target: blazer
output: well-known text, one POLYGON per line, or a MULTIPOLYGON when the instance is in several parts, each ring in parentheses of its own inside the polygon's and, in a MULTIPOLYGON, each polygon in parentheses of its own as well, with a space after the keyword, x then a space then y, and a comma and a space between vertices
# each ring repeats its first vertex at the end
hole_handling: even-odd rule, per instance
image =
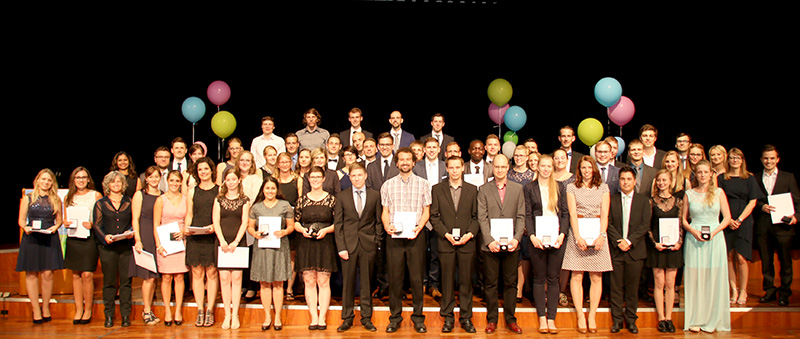
MULTIPOLYGON (((536 216, 543 216, 543 210, 547 207, 542 205, 541 190, 538 181, 534 180, 523 187, 525 203, 525 223, 528 235, 536 235, 536 216)), ((557 204, 558 210, 557 215, 559 219, 559 232, 566 235, 570 226, 570 219, 566 196, 566 186, 562 183, 557 183, 558 195, 559 198, 557 204)))
MULTIPOLYGON (((654 162, 652 167, 656 169, 657 170, 662 169, 663 165, 663 160, 667 152, 663 150, 657 149, 656 148, 656 153, 654 157, 654 162)), ((630 163, 630 159, 626 157, 626 163, 630 163)))
MULTIPOLYGON (((606 166, 607 170, 605 183, 609 186, 610 195, 615 193, 620 192, 619 177, 619 172, 620 168, 609 164, 606 166)), ((599 164, 598 167, 599 169, 599 164)))
MULTIPOLYGON (((415 139, 414 135, 407 131, 403 129, 402 131, 401 129, 401 136, 400 140, 399 147, 408 147, 415 139)), ((389 132, 391 135, 391 130, 389 132)))
POLYGON ((357 212, 353 195, 353 188, 351 187, 336 194, 336 200, 334 212, 334 237, 338 253, 345 250, 352 254, 359 246, 365 251, 371 253, 376 252, 377 248, 378 239, 383 236, 384 229, 382 225, 381 216, 382 210, 380 193, 373 189, 366 188, 365 193, 364 207, 360 218, 357 212))
MULTIPOLYGON (((484 183, 489 182, 489 178, 493 178, 493 165, 490 163, 483 160, 481 161, 484 161, 484 183)), ((467 160, 464 164, 466 168, 464 174, 472 174, 473 170, 471 160, 467 160)))
POLYGON ((433 186, 431 194, 432 198, 432 203, 430 211, 430 221, 434 230, 438 235, 438 251, 450 253, 457 251, 463 253, 470 253, 475 252, 474 242, 469 242, 463 246, 455 247, 445 238, 445 234, 451 233, 453 228, 460 228, 462 235, 472 233, 477 242, 479 232, 477 199, 478 191, 477 186, 462 181, 461 192, 457 211, 455 208, 453 197, 451 193, 449 181, 444 181, 433 186))
POLYGON ((393 161, 390 162, 386 172, 385 178, 382 174, 381 167, 383 164, 380 153, 376 154, 376 160, 370 163, 367 167, 367 172, 366 187, 379 191, 383 183, 387 180, 399 174, 399 170, 393 161))
MULTIPOLYGON (((426 159, 417 162, 412 169, 412 173, 424 179, 427 179, 426 159)), ((446 168, 445 162, 441 160, 437 159, 438 163, 438 173, 439 182, 430 183, 432 186, 437 184, 448 180, 448 174, 446 168)))
MULTIPOLYGON (((350 139, 351 129, 349 128, 339 133, 341 143, 342 147, 352 145, 352 141, 350 139)), ((361 132, 365 135, 365 139, 372 138, 373 136, 374 135, 370 132, 363 129, 363 126, 361 132)))
MULTIPOLYGON (((446 160, 445 153, 447 144, 451 142, 455 141, 453 137, 449 135, 442 133, 442 140, 440 144, 440 148, 439 157, 442 161, 446 160)), ((432 137, 432 133, 428 133, 420 138, 420 141, 424 143, 425 141, 428 137, 432 137)))
POLYGON ((575 151, 573 147, 572 154, 572 155, 570 159, 571 161, 569 165, 569 171, 572 173, 577 173, 578 167, 578 163, 579 161, 585 154, 575 151))
MULTIPOLYGON (((642 173, 640 182, 636 183, 639 185, 639 190, 637 190, 637 193, 642 194, 648 197, 651 196, 652 186, 656 174, 658 170, 645 164, 644 164, 642 168, 642 173)), ((632 167, 630 163, 626 163, 625 166, 632 167)), ((611 191, 610 193, 612 194, 615 192, 611 191)))
MULTIPOLYGON (((191 158, 187 156, 186 158, 185 156, 186 164, 186 168, 182 168, 182 171, 188 171, 188 169, 192 166, 192 162, 193 163, 191 158)), ((168 169, 171 170, 173 169, 176 162, 174 158, 174 156, 170 161, 168 169)))
MULTIPOLYGON (((794 174, 782 170, 778 170, 775 185, 771 194, 774 194, 791 193, 794 205, 795 213, 795 217, 800 221, 800 190, 794 174)), ((770 194, 766 189, 763 183, 763 171, 755 174, 755 176, 758 186, 761 190, 764 198, 757 200, 754 210, 755 230, 754 235, 765 235, 769 227, 773 225, 770 213, 764 213, 762 209, 764 205, 768 202, 767 198, 770 194)), ((795 226, 791 226, 784 224, 777 224, 783 227, 774 228, 778 235, 795 235, 795 226)))
POLYGON ((607 231, 609 245, 612 258, 622 255, 629 255, 632 260, 644 260, 647 256, 646 242, 645 238, 650 228, 652 211, 648 196, 634 192, 631 204, 627 239, 631 242, 631 248, 626 252, 621 251, 617 246, 618 244, 617 240, 623 239, 623 233, 622 226, 623 220, 622 193, 616 193, 611 195, 609 207, 609 223, 607 231))
POLYGON ((522 185, 508 180, 506 180, 506 189, 504 201, 501 202, 496 182, 492 182, 482 185, 478 193, 478 217, 481 233, 481 237, 480 248, 485 251, 489 251, 488 245, 495 240, 491 235, 490 219, 497 218, 512 218, 514 221, 514 239, 521 241, 525 225, 525 203, 522 185))

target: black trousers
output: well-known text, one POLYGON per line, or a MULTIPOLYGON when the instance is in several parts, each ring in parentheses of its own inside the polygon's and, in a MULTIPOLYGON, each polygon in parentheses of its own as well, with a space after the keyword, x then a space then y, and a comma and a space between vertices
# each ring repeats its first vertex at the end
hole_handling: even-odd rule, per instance
POLYGON ((410 318, 414 324, 423 324, 425 317, 423 313, 423 277, 425 273, 426 249, 426 238, 422 232, 414 239, 405 239, 386 237, 386 255, 389 284, 388 288, 389 294, 389 307, 391 315, 389 319, 391 323, 398 323, 402 321, 402 304, 403 282, 405 278, 405 269, 408 268, 409 276, 409 281, 413 299, 413 312, 410 318))
POLYGON ((342 297, 342 321, 352 321, 354 318, 355 290, 357 279, 360 279, 360 313, 362 323, 371 319, 373 305, 370 284, 370 278, 374 270, 376 253, 371 253, 367 252, 359 245, 354 252, 349 253, 349 260, 341 260, 343 282, 342 297))
POLYGON ((99 257, 103 274, 103 286, 102 291, 104 307, 104 315, 107 317, 113 317, 115 312, 115 297, 119 288, 120 312, 121 316, 125 317, 129 317, 132 309, 131 294, 132 290, 131 285, 131 279, 129 272, 132 259, 132 244, 126 240, 106 246, 102 245, 98 245, 99 257))
POLYGON ((612 259, 613 270, 610 275, 610 297, 609 302, 613 323, 622 323, 624 321, 629 324, 634 324, 638 317, 637 313, 638 307, 638 292, 641 274, 645 260, 634 260, 626 253, 613 258, 612 259), (625 306, 623 312, 623 302, 625 306))
POLYGON ((502 252, 494 253, 482 250, 481 254, 484 259, 485 279, 484 284, 485 300, 487 307, 487 323, 497 323, 499 316, 498 285, 498 280, 501 273, 504 281, 503 296, 503 302, 504 316, 506 323, 516 323, 515 311, 516 307, 516 301, 519 255, 518 251, 510 252, 502 252))
POLYGON ((777 291, 778 295, 787 298, 792 294, 791 287, 793 279, 793 273, 791 253, 792 241, 793 237, 790 232, 775 232, 774 228, 791 227, 796 226, 784 225, 772 225, 765 233, 757 236, 756 241, 762 263, 762 276, 763 274, 762 287, 766 293, 777 291), (780 268, 779 272, 780 286, 776 288, 775 284, 775 261, 774 257, 776 252, 780 268))
MULTIPOLYGON (((459 319, 463 321, 472 319, 472 315, 473 297, 471 279, 473 266, 475 257, 475 252, 467 252, 465 253, 457 251, 451 252, 439 252, 439 258, 441 269, 441 274, 442 294, 440 310, 440 314, 447 321, 454 321, 455 293, 455 285, 457 279, 458 281, 460 315, 459 319)), ((467 244, 463 246, 472 246, 472 244, 467 244)))
POLYGON ((441 267, 438 246, 438 234, 434 231, 426 228, 422 231, 426 234, 427 240, 427 264, 426 273, 424 277, 424 286, 428 288, 434 287, 438 289, 442 289, 441 285, 441 267))
POLYGON ((538 317, 544 316, 553 321, 556 317, 560 288, 560 275, 565 249, 565 245, 557 249, 551 248, 542 250, 534 247, 532 247, 531 255, 530 259, 533 273, 533 294, 538 317))

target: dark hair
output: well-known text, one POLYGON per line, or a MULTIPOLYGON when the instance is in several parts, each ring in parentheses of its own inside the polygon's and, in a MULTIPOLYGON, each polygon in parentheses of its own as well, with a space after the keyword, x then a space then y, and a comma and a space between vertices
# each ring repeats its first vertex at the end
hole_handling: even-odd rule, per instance
POLYGON ((324 179, 326 174, 326 170, 323 168, 319 166, 311 166, 308 173, 306 174, 312 174, 310 173, 318 172, 322 174, 324 179))
POLYGON ((129 154, 123 151, 119 151, 121 152, 116 153, 112 160, 112 165, 111 163, 110 171, 118 171, 117 162, 120 156, 124 156, 127 157, 129 164, 128 171, 128 175, 126 175, 130 178, 136 178, 137 174, 135 170, 135 166, 132 159, 129 154))
POLYGON ((277 178, 272 176, 268 176, 264 178, 264 179, 257 195, 253 204, 254 205, 257 203, 265 200, 265 196, 263 192, 265 187, 267 183, 272 182, 276 187, 277 192, 276 193, 276 199, 285 200, 285 198, 280 188, 280 184, 277 178))
POLYGON ((639 136, 641 136, 643 132, 648 131, 653 131, 656 138, 657 136, 658 138, 658 131, 655 126, 654 126, 650 124, 646 124, 642 126, 639 131, 639 136))
POLYGON ((200 179, 197 170, 197 166, 201 163, 206 163, 211 170, 211 181, 216 183, 216 174, 215 165, 212 159, 208 157, 203 157, 194 162, 191 167, 190 172, 193 177, 198 184, 200 183, 200 179))
POLYGON ((762 149, 762 155, 763 157, 763 153, 773 151, 775 151, 777 156, 780 157, 780 154, 775 146, 770 144, 766 144, 762 149))
POLYGON ((451 161, 459 161, 461 164, 462 166, 464 163, 464 159, 458 156, 449 156, 445 161, 446 166, 450 164, 448 163, 451 161))
POLYGON ((630 167, 625 166, 625 167, 620 168, 619 173, 620 177, 622 173, 628 173, 632 174, 636 179, 636 174, 634 170, 630 167))
POLYGON ((187 145, 186 141, 181 137, 175 137, 171 142, 171 146, 174 147, 174 144, 177 143, 183 143, 185 147, 187 145))
POLYGON ((578 169, 575 174, 576 179, 574 183, 577 188, 583 187, 583 176, 580 170, 580 166, 582 162, 590 162, 593 171, 589 189, 590 188, 597 187, 601 186, 602 182, 602 178, 600 174, 599 170, 593 157, 585 155, 579 159, 578 164, 578 169))
MULTIPOLYGON (((376 140, 377 141, 384 138, 390 138, 394 143, 394 139, 390 132, 383 132, 379 134, 376 140)), ((377 142, 376 143, 377 145, 377 142)))
POLYGON ((416 162, 415 156, 413 150, 409 147, 400 147, 395 153, 394 161, 395 163, 399 160, 396 159, 400 158, 397 156, 401 153, 407 153, 411 154, 413 160, 414 159, 416 162))
POLYGON ((88 178, 87 181, 87 189, 94 190, 95 188, 95 184, 88 170, 84 166, 79 166, 73 170, 70 176, 70 180, 68 184, 68 192, 64 200, 64 206, 68 207, 72 204, 73 198, 78 188, 75 185, 75 176, 80 172, 85 172, 88 178))

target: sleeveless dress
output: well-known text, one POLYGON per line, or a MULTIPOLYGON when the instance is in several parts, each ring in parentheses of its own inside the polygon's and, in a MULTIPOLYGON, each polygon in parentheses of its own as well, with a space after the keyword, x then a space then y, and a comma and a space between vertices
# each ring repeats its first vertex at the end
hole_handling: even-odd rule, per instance
MULTIPOLYGON (((17 272, 38 272, 52 270, 59 270, 64 268, 64 263, 60 239, 58 233, 48 234, 34 232, 27 234, 23 233, 20 243, 19 251, 16 269, 17 272)), ((33 220, 40 220, 42 229, 51 227, 55 225, 56 215, 48 197, 44 196, 40 196, 36 201, 32 201, 32 194, 27 194, 29 203, 27 217, 27 225, 31 227, 33 220)))
MULTIPOLYGON (((567 233, 565 253, 562 265, 562 269, 572 271, 601 272, 613 271, 607 237, 603 237, 605 243, 600 250, 588 249, 584 251, 579 249, 576 243, 576 239, 573 233, 571 226, 567 233)), ((599 187, 589 188, 585 187, 577 188, 574 182, 567 185, 567 193, 574 195, 576 200, 577 214, 580 216, 593 218, 600 215, 602 202, 604 193, 610 193, 607 184, 602 183, 599 187)))
MULTIPOLYGON (((731 214, 732 221, 739 217, 746 206, 750 201, 765 198, 759 188, 755 177, 751 175, 746 179, 739 177, 732 177, 726 181, 723 174, 718 177, 719 188, 723 189, 727 197, 731 214)), ((745 218, 739 228, 735 230, 728 228, 724 228, 724 233, 727 247, 727 251, 735 250, 749 261, 752 261, 752 251, 754 239, 753 233, 754 229, 754 221, 752 213, 746 218, 745 218)))
MULTIPOLYGON (((728 270, 725 239, 723 234, 718 234, 709 241, 700 242, 692 235, 687 236, 684 243, 684 263, 685 313, 684 330, 694 326, 699 326, 704 331, 731 331, 728 270)), ((718 195, 723 191, 716 188, 714 203, 710 206, 705 202, 705 194, 698 193, 693 190, 686 191, 685 199, 689 199, 689 217, 692 221, 690 227, 697 230, 702 226, 710 226, 712 230, 719 226, 720 207, 718 195)))
MULTIPOLYGON (((186 202, 188 197, 182 196, 178 205, 176 206, 163 194, 160 198, 163 204, 161 220, 160 224, 163 225, 175 222, 183 229, 185 222, 187 210, 186 202)), ((160 253, 156 255, 157 265, 159 273, 166 274, 172 274, 189 272, 186 263, 186 251, 182 251, 165 256, 160 253)))
MULTIPOLYGON (((334 272, 338 271, 337 262, 338 257, 333 233, 326 235, 323 239, 319 240, 305 237, 301 234, 297 235, 298 242, 297 246, 296 263, 297 271, 314 270, 322 272, 334 272)), ((330 226, 333 222, 333 216, 335 204, 335 197, 329 193, 329 194, 319 201, 315 201, 309 198, 307 194, 302 196, 299 201, 295 211, 295 221, 300 223, 307 228, 316 223, 320 223, 320 226, 325 227, 330 226)))
MULTIPOLYGON (((208 267, 212 267, 216 265, 216 255, 217 251, 215 243, 217 238, 213 232, 209 234, 197 235, 191 235, 186 238, 185 265, 194 267, 197 266, 208 267)), ((214 185, 210 190, 204 190, 197 186, 194 189, 193 196, 188 198, 193 199, 193 209, 192 226, 199 227, 203 227, 213 224, 212 215, 214 200, 218 194, 220 186, 214 185)))
MULTIPOLYGON (((267 282, 286 281, 290 278, 292 270, 290 256, 289 239, 286 237, 281 237, 281 245, 279 249, 269 248, 260 248, 257 244, 253 246, 253 253, 250 271, 250 280, 267 282)), ((258 222, 258 217, 265 216, 276 216, 281 217, 281 229, 286 229, 287 225, 285 219, 290 218, 294 218, 293 210, 290 204, 284 200, 278 200, 274 207, 269 208, 260 202, 251 207, 249 218, 258 222)))
MULTIPOLYGON (((220 205, 220 226, 223 237, 228 244, 234 241, 239 231, 242 221, 243 207, 249 200, 246 195, 242 195, 236 199, 229 199, 225 196, 217 198, 220 205)), ((248 247, 246 240, 244 237, 239 241, 238 247, 248 247)), ((215 245, 215 251, 217 250, 216 247, 221 246, 217 238, 215 245)))
POLYGON ((343 169, 340 169, 336 171, 338 176, 339 172, 343 175, 340 179, 341 192, 353 186, 349 176, 349 173, 344 171, 343 169))
MULTIPOLYGON (((94 272, 97 268, 99 254, 94 232, 90 230, 89 237, 85 239, 72 237, 68 237, 66 241, 65 262, 65 267, 75 272, 94 272)), ((90 211, 90 221, 92 220, 91 215, 94 210, 96 191, 90 191, 83 195, 77 195, 73 196, 73 200, 71 206, 87 207, 90 211)), ((77 227, 85 227, 82 225, 77 225, 77 227)))
MULTIPOLYGON (((139 219, 139 230, 143 251, 146 251, 156 256, 156 250, 154 234, 153 208, 156 201, 160 196, 152 195, 148 194, 145 189, 140 191, 142 195, 142 204, 139 219)), ((130 265, 129 276, 134 277, 138 277, 144 279, 158 278, 159 274, 136 265, 134 260, 130 260, 130 265)), ((155 264, 158 268, 158 263, 155 264)))
MULTIPOLYGON (((683 260, 684 256, 683 251, 683 245, 677 252, 667 248, 659 252, 654 245, 654 241, 660 242, 659 223, 660 218, 681 218, 681 208, 683 200, 673 195, 670 199, 651 198, 652 213, 650 241, 647 241, 648 247, 646 263, 647 267, 667 269, 668 268, 679 268, 684 265, 683 260)), ((681 238, 685 241, 685 236, 680 228, 681 238)))

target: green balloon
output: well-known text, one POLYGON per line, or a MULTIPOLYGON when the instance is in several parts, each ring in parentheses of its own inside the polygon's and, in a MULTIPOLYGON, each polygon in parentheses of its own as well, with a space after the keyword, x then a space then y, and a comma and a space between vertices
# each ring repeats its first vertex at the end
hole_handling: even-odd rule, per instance
POLYGON ((504 134, 503 139, 504 142, 511 141, 516 145, 518 144, 519 136, 513 131, 508 131, 504 134))
POLYGON ((212 131, 220 138, 224 139, 231 135, 235 131, 236 127, 236 121, 234 117, 230 112, 226 111, 220 111, 212 117, 211 122, 212 131))
POLYGON ((510 100, 513 93, 511 85, 506 79, 499 78, 492 81, 489 85, 487 92, 489 98, 496 106, 502 107, 507 104, 510 100))
POLYGON ((603 137, 604 131, 603 127, 601 122, 596 119, 592 118, 585 119, 579 124, 577 132, 579 138, 586 146, 591 146, 597 143, 603 137))

